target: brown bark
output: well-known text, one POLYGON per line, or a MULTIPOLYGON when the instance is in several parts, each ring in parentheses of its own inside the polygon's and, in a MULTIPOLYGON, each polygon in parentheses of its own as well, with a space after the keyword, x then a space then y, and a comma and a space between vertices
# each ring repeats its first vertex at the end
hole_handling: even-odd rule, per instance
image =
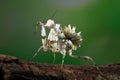
POLYGON ((92 66, 80 66, 68 65, 64 65, 63 69, 62 67, 61 69, 61 65, 53 64, 49 64, 37 63, 28 61, 24 61, 20 60, 15 57, 13 57, 5 55, 0 55, 0 80, 120 80, 120 63, 116 64, 111 64, 98 67, 92 66))

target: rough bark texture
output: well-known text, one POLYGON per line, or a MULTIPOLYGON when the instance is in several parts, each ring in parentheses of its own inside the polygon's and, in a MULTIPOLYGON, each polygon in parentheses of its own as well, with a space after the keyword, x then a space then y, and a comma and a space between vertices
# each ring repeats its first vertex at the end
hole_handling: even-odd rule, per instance
POLYGON ((61 65, 51 64, 44 64, 27 61, 24 61, 20 60, 15 57, 8 56, 6 55, 0 55, 0 80, 120 80, 120 63, 116 64, 112 64, 99 67, 91 66, 78 66, 68 65, 64 65, 63 69, 62 67, 61 69, 61 65))

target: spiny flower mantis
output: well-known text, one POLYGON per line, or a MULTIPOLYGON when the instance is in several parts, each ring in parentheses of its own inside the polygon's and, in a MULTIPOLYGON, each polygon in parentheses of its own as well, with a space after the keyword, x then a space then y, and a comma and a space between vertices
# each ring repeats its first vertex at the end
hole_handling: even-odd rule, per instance
POLYGON ((54 52, 54 57, 53 62, 54 64, 55 58, 55 53, 59 53, 58 52, 62 54, 63 56, 62 62, 61 66, 63 66, 65 56, 68 55, 73 58, 78 58, 78 59, 80 58, 85 60, 92 61, 95 66, 95 63, 93 59, 91 57, 87 56, 81 56, 73 55, 72 52, 81 46, 82 40, 83 40, 81 34, 81 32, 76 33, 76 27, 73 26, 72 28, 71 25, 66 26, 63 28, 59 25, 61 24, 55 24, 54 20, 49 19, 45 24, 39 21, 40 22, 37 22, 36 31, 37 29, 37 27, 40 26, 41 26, 41 30, 42 44, 38 50, 34 55, 33 58, 37 55, 40 50, 43 49, 45 51, 52 51, 53 54, 54 52), (46 29, 50 29, 50 31, 47 37, 46 33, 46 29))

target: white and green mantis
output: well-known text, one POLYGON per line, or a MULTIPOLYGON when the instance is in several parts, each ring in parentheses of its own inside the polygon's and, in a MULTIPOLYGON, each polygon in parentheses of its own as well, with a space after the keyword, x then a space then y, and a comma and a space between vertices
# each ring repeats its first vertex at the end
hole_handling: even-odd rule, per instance
POLYGON ((54 52, 54 57, 53 62, 54 64, 55 58, 55 53, 61 53, 63 55, 62 64, 61 66, 63 66, 65 56, 68 55, 73 58, 80 58, 85 60, 92 61, 95 66, 95 63, 93 59, 91 57, 87 56, 81 56, 73 55, 72 52, 81 46, 82 40, 83 40, 81 36, 81 32, 76 33, 76 27, 71 27, 71 25, 66 26, 63 28, 59 25, 61 24, 55 24, 54 20, 49 19, 46 23, 43 23, 39 21, 38 23, 37 21, 37 25, 36 30, 38 26, 41 26, 41 33, 42 41, 42 45, 34 55, 33 58, 39 53, 42 48, 45 51, 52 51, 53 54, 54 52), (47 37, 46 33, 46 29, 50 29, 50 31, 47 37))

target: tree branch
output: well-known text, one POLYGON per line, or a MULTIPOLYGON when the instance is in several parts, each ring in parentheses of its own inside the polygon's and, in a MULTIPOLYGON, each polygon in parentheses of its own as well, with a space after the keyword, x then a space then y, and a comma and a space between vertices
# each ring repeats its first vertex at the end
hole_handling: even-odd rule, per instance
POLYGON ((37 63, 28 61, 24 61, 20 60, 15 57, 4 55, 0 55, 0 80, 120 80, 120 63, 115 64, 111 64, 98 67, 92 66, 80 66, 68 65, 64 65, 63 69, 62 67, 61 69, 61 65, 53 64, 49 64, 37 63))

